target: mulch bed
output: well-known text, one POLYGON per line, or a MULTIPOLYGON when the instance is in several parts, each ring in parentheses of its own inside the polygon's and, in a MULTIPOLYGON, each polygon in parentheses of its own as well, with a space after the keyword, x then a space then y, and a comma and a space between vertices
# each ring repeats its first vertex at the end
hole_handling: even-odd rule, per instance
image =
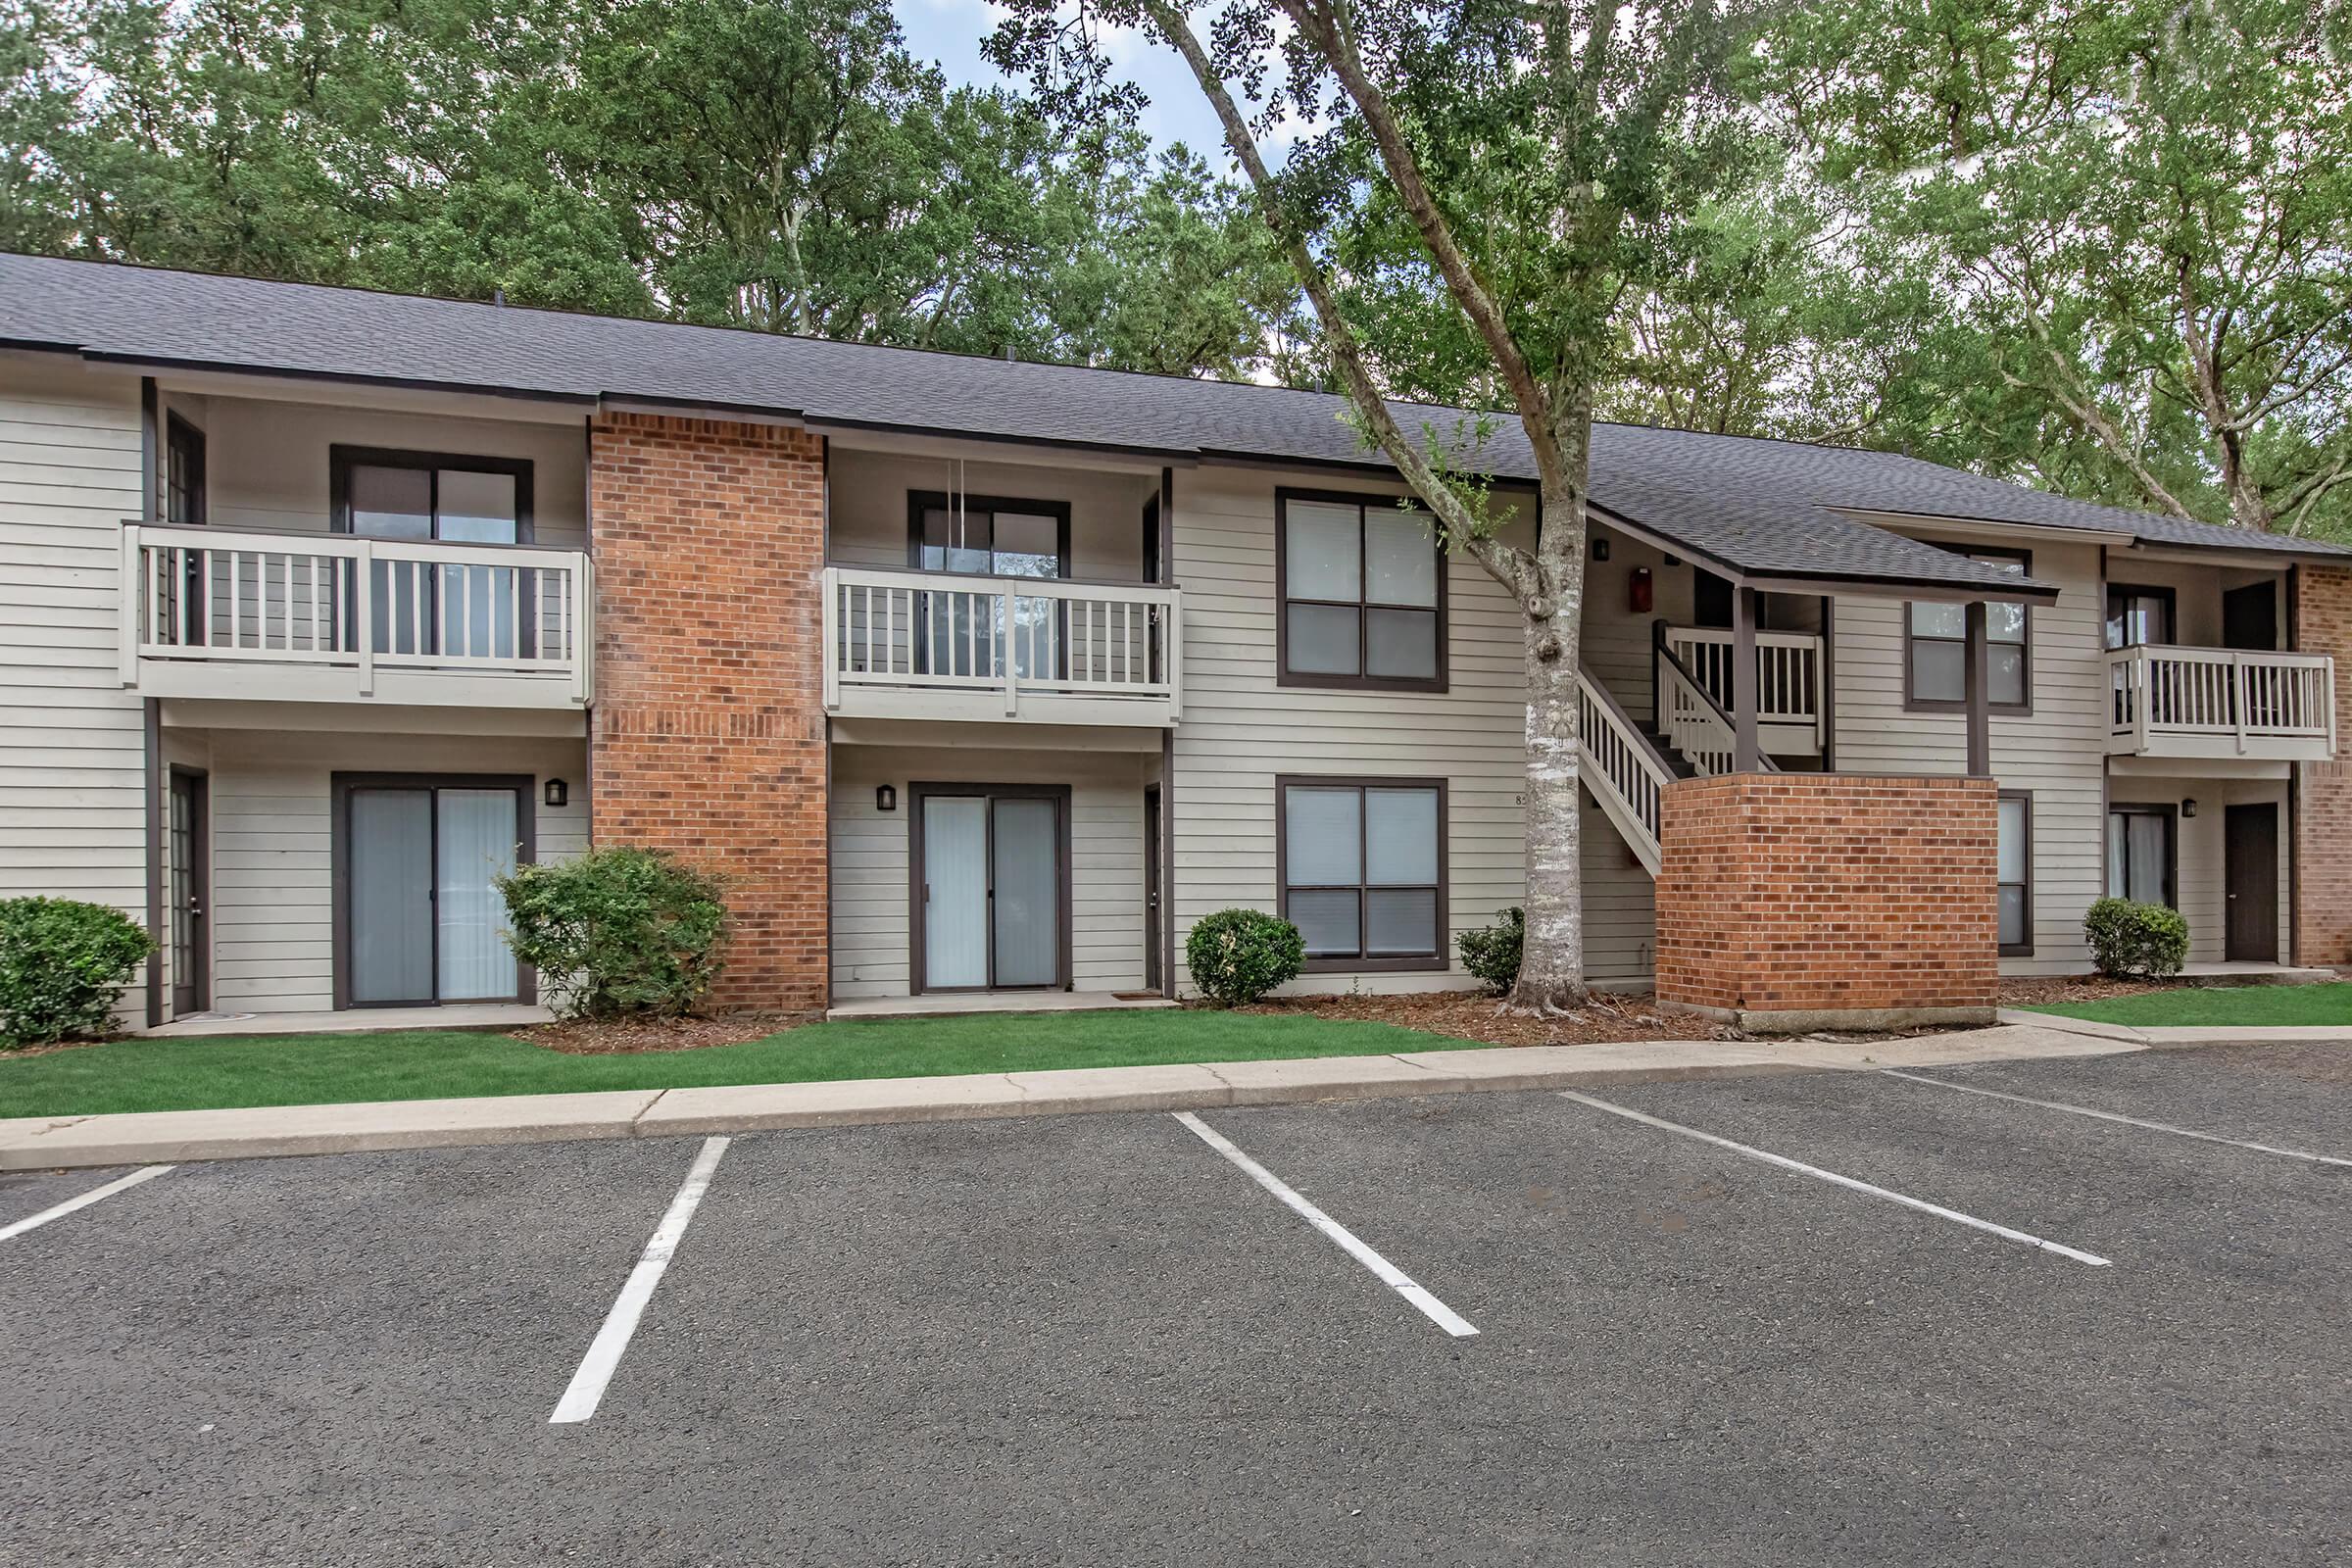
POLYGON ((2178 980, 2121 980, 2092 975, 2056 978, 2023 978, 2002 980, 1999 999, 2004 1006, 2082 1004, 2147 993, 2193 988, 2194 982, 2178 980))
POLYGON ((740 1044, 762 1039, 812 1020, 807 1015, 747 1012, 710 1017, 595 1021, 571 1020, 528 1026, 511 1032, 530 1043, 566 1054, 587 1055, 676 1051, 740 1044))
POLYGON ((1580 1014, 1546 1018, 1506 1013, 1497 998, 1459 991, 1401 995, 1358 995, 1273 1000, 1236 1010, 1252 1013, 1303 1015, 1327 1019, 1375 1022, 1500 1046, 1575 1045, 1647 1040, 1736 1039, 1739 1032, 1692 1014, 1662 1011, 1645 996, 1594 994, 1580 1014))

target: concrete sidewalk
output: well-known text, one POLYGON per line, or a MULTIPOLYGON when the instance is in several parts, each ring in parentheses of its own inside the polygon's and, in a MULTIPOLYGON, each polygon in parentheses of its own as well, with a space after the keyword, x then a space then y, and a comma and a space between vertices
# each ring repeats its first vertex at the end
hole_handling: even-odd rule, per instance
POLYGON ((2062 1032, 2145 1047, 2192 1046, 2261 1042, 2267 1043, 2352 1044, 2352 1025, 2249 1027, 2243 1026, 2131 1026, 2004 1007, 1997 1012, 2000 1025, 2062 1032))
POLYGON ((784 1128, 1096 1111, 1182 1110, 1314 1101, 1576 1087, 1637 1081, 1958 1063, 2132 1052, 2144 1045, 2077 1031, 2021 1025, 1948 1034, 1858 1043, 1700 1041, 1440 1051, 1381 1055, 1080 1069, 814 1083, 27 1118, 0 1121, 0 1171, 99 1166, 441 1147, 702 1135, 784 1128))

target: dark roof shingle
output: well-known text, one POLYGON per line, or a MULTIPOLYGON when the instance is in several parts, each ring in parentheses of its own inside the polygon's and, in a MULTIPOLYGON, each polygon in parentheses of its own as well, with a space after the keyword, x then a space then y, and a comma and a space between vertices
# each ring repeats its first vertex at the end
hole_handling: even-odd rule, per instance
MULTIPOLYGON (((731 330, 55 259, 0 255, 0 342, 133 362, 416 383, 587 401, 610 398, 788 414, 824 423, 898 428, 1183 457, 1384 466, 1342 418, 1344 399, 1302 391, 887 348, 731 330)), ((1605 424, 1594 429, 1591 490, 1601 508, 1749 574, 1967 586, 1996 581, 1983 566, 1844 515, 1844 511, 1904 513, 2126 533, 2154 542, 2331 552, 2308 541, 2281 542, 2119 509, 2089 506, 1891 454, 1605 424)), ((1482 465, 1503 478, 1532 479, 1532 458, 1515 419, 1493 416, 1482 465)), ((1400 404, 1406 428, 1469 429, 1473 414, 1400 404)))

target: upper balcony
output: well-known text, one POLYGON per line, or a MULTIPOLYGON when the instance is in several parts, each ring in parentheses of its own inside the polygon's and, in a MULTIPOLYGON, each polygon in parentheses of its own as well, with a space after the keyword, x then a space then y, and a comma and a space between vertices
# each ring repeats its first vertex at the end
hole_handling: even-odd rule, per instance
POLYGON ((2140 644, 2107 654, 2111 687, 2109 754, 2159 758, 2302 761, 2328 760, 2336 755, 2333 661, 2326 656, 2140 644))
POLYGON ((588 556, 577 550, 126 523, 122 541, 121 674, 125 687, 146 697, 579 710, 593 697, 592 575, 588 556))
POLYGON ((1182 625, 1180 590, 1141 585, 836 566, 825 568, 823 592, 824 708, 833 716, 1165 727, 1181 713, 1182 625))

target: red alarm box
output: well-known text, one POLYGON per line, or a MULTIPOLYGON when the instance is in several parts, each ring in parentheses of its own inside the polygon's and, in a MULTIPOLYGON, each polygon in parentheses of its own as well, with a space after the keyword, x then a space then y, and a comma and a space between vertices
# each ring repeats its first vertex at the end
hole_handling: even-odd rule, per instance
POLYGON ((1651 570, 1646 566, 1637 566, 1629 573, 1628 584, 1629 610, 1636 614, 1646 614, 1652 611, 1654 600, 1654 588, 1651 570))

